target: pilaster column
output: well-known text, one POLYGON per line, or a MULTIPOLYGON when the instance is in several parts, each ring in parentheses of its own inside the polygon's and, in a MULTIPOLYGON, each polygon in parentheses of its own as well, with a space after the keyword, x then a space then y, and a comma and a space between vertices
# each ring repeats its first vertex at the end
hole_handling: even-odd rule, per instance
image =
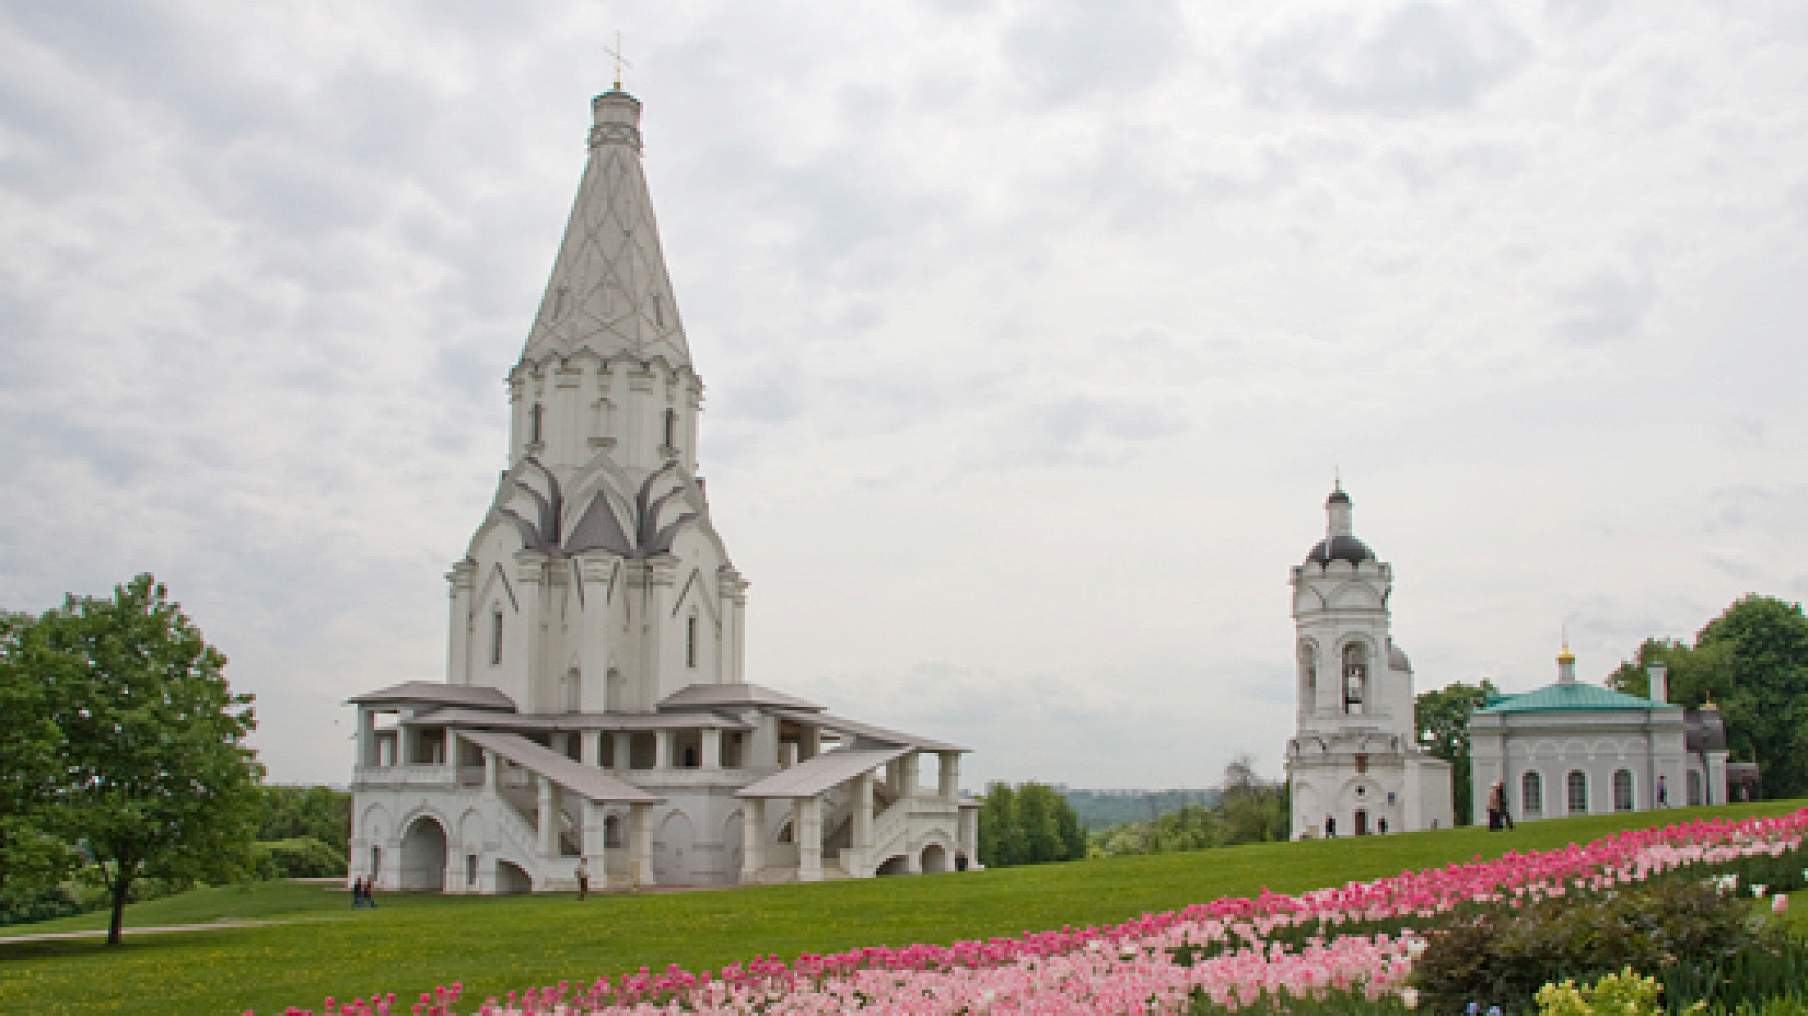
POLYGON ((968 857, 970 866, 978 862, 978 825, 979 809, 975 807, 965 807, 960 809, 958 823, 958 844, 961 851, 968 857))
POLYGON ((446 575, 449 599, 447 676, 449 681, 460 684, 469 683, 469 640, 471 625, 471 597, 475 587, 476 564, 471 560, 457 562, 446 575))
POLYGON ((484 777, 484 794, 491 797, 499 796, 500 791, 500 776, 501 758, 493 751, 485 750, 484 755, 485 772, 484 777))
POLYGON ((710 727, 702 729, 701 734, 702 747, 700 763, 702 768, 708 770, 713 770, 721 768, 721 744, 722 732, 720 728, 710 727))
POLYGON ((941 798, 950 803, 959 803, 959 780, 960 752, 944 751, 939 753, 939 765, 938 793, 941 798))
POLYGON ((822 860, 821 802, 819 797, 798 798, 795 805, 794 833, 798 850, 798 881, 803 882, 819 881, 822 877, 821 864, 822 860))
POLYGON ((582 801, 582 853, 589 871, 589 877, 593 886, 602 887, 607 885, 604 816, 603 807, 598 803, 587 798, 582 801))
POLYGON ((632 803, 630 807, 629 878, 634 885, 653 885, 651 803, 632 803))
POLYGON ((670 768, 672 764, 672 731, 668 729, 655 730, 655 750, 654 769, 663 770, 670 768))
POLYGON ((519 703, 524 711, 563 708, 545 689, 539 652, 545 641, 542 637, 545 566, 548 558, 540 552, 523 550, 514 555, 519 610, 514 618, 505 617, 502 662, 502 671, 522 674, 527 691, 526 702, 519 703))
POLYGON ((631 748, 632 734, 627 731, 611 731, 612 768, 622 772, 628 771, 631 767, 631 748))
POLYGON ((779 742, 779 767, 788 768, 796 765, 799 760, 799 745, 795 742, 779 742))
POLYGON ((911 751, 897 760, 900 784, 899 789, 900 797, 914 797, 919 795, 919 752, 911 751))
POLYGON ((874 775, 869 772, 856 777, 854 781, 855 796, 851 821, 851 846, 858 851, 866 851, 872 847, 872 830, 874 818, 874 775))
POLYGON ((580 761, 586 766, 598 768, 601 764, 601 743, 602 735, 600 731, 583 731, 575 735, 580 738, 580 761))
POLYGON ((742 848, 743 856, 739 882, 746 884, 757 882, 764 865, 763 849, 764 843, 764 800, 756 798, 744 799, 742 848))
POLYGON ((556 857, 558 853, 558 838, 559 824, 557 812, 558 804, 558 789, 545 775, 536 774, 538 801, 536 824, 539 851, 542 858, 556 857))
POLYGON ((798 755, 799 761, 805 761, 820 754, 821 738, 820 728, 809 727, 804 729, 801 735, 801 742, 798 755))
POLYGON ((357 739, 358 765, 362 767, 374 767, 381 763, 375 735, 375 712, 370 707, 360 705, 357 712, 357 739))
POLYGON ((458 783, 459 769, 459 740, 454 728, 448 727, 443 731, 442 748, 444 755, 442 762, 454 784, 458 783))

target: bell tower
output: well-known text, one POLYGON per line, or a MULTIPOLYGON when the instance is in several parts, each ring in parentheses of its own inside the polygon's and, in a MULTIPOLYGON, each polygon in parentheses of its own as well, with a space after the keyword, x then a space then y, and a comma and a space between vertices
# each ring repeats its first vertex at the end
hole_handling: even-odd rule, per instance
POLYGON ((1413 679, 1410 661, 1391 639, 1390 601, 1394 571, 1353 533, 1353 501, 1338 483, 1326 499, 1326 535, 1309 550, 1303 563, 1291 568, 1292 612, 1296 629, 1296 735, 1288 744, 1287 764, 1293 789, 1293 836, 1325 834, 1327 822, 1341 835, 1391 831, 1425 827, 1408 771, 1415 764, 1413 679))

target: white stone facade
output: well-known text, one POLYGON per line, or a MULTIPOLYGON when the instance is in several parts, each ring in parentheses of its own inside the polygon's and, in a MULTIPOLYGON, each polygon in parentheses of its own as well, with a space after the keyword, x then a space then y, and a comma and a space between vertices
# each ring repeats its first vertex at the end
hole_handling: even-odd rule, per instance
POLYGON ((1389 608, 1393 570, 1352 534, 1352 500, 1338 488, 1327 498, 1327 535, 1291 573, 1296 631, 1297 705, 1295 737, 1288 742, 1286 760, 1292 799, 1291 836, 1355 835, 1450 827, 1453 821, 1450 765, 1420 751, 1415 743, 1413 675, 1408 657, 1392 642, 1389 608))
POLYGON ((1514 821, 1727 802, 1725 734, 1717 710, 1689 710, 1664 702, 1666 682, 1661 667, 1651 668, 1653 697, 1645 700, 1576 681, 1574 656, 1565 648, 1558 658, 1559 682, 1536 691, 1500 698, 1471 717, 1472 791, 1480 823, 1490 787, 1503 783, 1508 811, 1514 821))
POLYGON ((350 874, 372 879, 378 888, 483 893, 570 888, 581 858, 594 885, 723 884, 947 869, 977 853, 976 807, 959 799, 960 747, 830 715, 816 704, 745 682, 745 582, 713 523, 697 459, 703 393, 671 289, 641 165, 638 100, 616 89, 594 99, 588 162, 553 271, 520 359, 506 378, 511 411, 507 470, 462 559, 450 569, 446 683, 409 682, 359 696, 350 874))

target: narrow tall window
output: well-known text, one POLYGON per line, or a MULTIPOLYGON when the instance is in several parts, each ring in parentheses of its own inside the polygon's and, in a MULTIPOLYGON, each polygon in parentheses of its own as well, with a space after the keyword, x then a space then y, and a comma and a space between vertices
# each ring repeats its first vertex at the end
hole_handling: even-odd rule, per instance
POLYGON ((686 637, 686 657, 687 667, 696 668, 697 646, 697 617, 693 615, 687 618, 686 637))
POLYGON ((1583 771, 1573 770, 1567 774, 1567 797, 1568 813, 1573 814, 1586 814, 1588 810, 1588 799, 1587 776, 1583 771))
POLYGON ((1304 704, 1310 709, 1314 707, 1317 693, 1317 656, 1315 648, 1307 643, 1301 643, 1299 650, 1299 665, 1301 674, 1304 704))
POLYGON ((1357 753, 1354 757, 1354 762, 1355 772, 1359 774, 1366 774, 1368 770, 1368 755, 1364 753, 1357 753))
POLYGON ((665 319, 663 311, 663 299, 662 294, 655 292, 650 295, 653 308, 656 326, 662 330, 665 326, 665 319))
POLYGON ((502 660, 503 628, 503 613, 498 609, 492 613, 491 638, 491 648, 490 661, 491 665, 499 665, 502 660))
POLYGON ((1535 771, 1527 771, 1522 775, 1521 786, 1522 791, 1521 814, 1523 818, 1537 818, 1542 816, 1543 804, 1541 775, 1535 771))
POLYGON ((1343 698, 1344 712, 1350 714, 1361 714, 1366 712, 1365 704, 1368 678, 1368 663, 1366 647, 1358 642, 1345 645, 1342 655, 1343 663, 1343 698))
POLYGON ((670 449, 676 448, 676 433, 677 415, 675 410, 667 408, 664 413, 664 447, 670 449))
POLYGON ((1632 773, 1626 769, 1618 769, 1613 776, 1613 799, 1615 811, 1633 811, 1635 806, 1633 780, 1632 773))
POLYGON ((530 409, 530 443, 535 444, 541 443, 543 438, 543 406, 536 402, 530 409))
POLYGON ((562 317, 565 311, 569 288, 561 285, 556 291, 552 313, 552 318, 556 320, 562 317))

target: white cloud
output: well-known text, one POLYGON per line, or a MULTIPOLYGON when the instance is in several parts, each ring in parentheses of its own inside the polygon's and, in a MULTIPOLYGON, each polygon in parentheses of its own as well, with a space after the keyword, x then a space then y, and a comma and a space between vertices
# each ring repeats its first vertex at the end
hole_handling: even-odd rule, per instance
MULTIPOLYGON (((1541 683, 1565 618, 1586 672, 1604 673, 1646 634, 1688 635, 1739 593, 1808 594, 1790 513, 1804 491, 1801 325, 1808 320, 1808 24, 1792 6, 1690 7, 1668 20, 1630 4, 1590 17, 1479 5, 1260 5, 1234 11, 1004 4, 875 8, 854 19, 783 5, 633 9, 629 84, 646 102, 647 167, 679 299, 709 395, 701 448, 717 521, 753 587, 748 661, 753 679, 818 698, 840 711, 973 743, 966 781, 1038 777, 1080 784, 1204 784, 1243 750, 1274 775, 1291 722, 1286 570, 1318 536, 1331 467, 1342 464, 1363 536, 1397 567, 1396 630, 1426 687, 1488 673, 1517 688, 1541 683)), ((37 4, 0 14, 0 439, 11 480, 0 491, 0 606, 38 608, 150 568, 170 582, 263 705, 259 743, 279 780, 344 780, 344 696, 442 667, 445 566, 461 553, 502 464, 503 375, 517 354, 578 179, 588 94, 606 83, 612 26, 594 6, 548 7, 526 20, 484 5, 244 7, 174 3, 117 11, 37 4)))

